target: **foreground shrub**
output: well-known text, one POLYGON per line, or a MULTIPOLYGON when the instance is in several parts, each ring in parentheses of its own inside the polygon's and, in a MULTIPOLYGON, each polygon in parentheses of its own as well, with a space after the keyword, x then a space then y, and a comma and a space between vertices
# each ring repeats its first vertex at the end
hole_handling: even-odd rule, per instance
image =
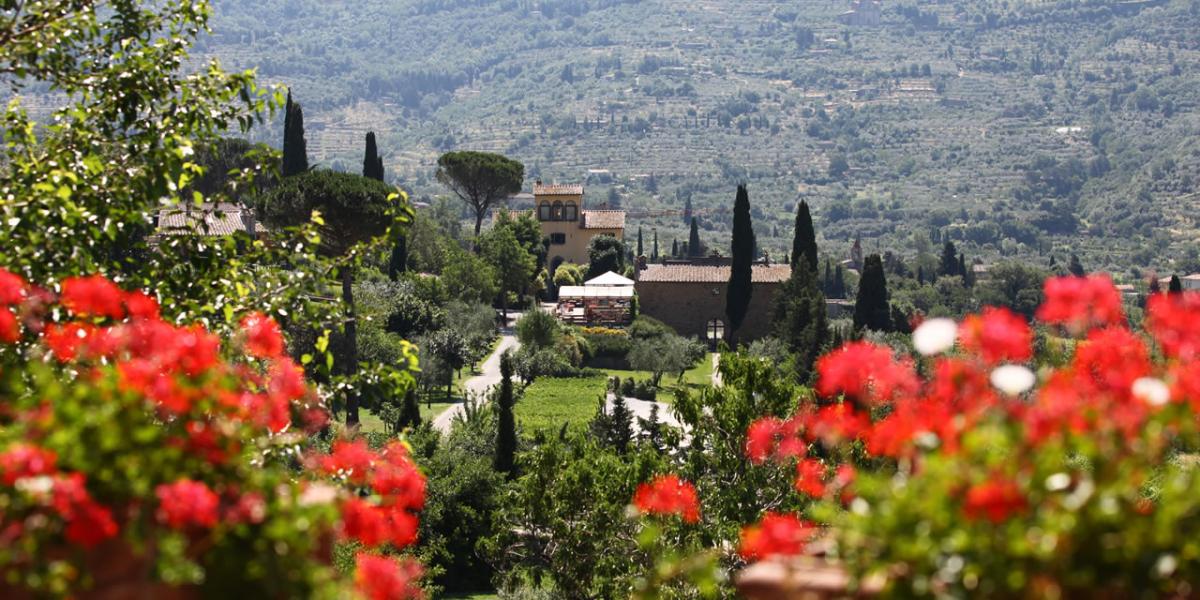
POLYGON ((887 596, 995 597, 1190 597, 1200 576, 1200 555, 1193 546, 1200 531, 1200 476, 1191 453, 1200 447, 1197 424, 1200 400, 1200 294, 1153 295, 1148 301, 1147 336, 1128 329, 1119 294, 1105 276, 1049 280, 1038 316, 1052 335, 1078 338, 1071 356, 1033 356, 1033 333, 1025 320, 1003 309, 988 309, 959 323, 939 318, 920 325, 912 336, 918 355, 897 357, 891 348, 870 342, 852 342, 818 360, 817 402, 802 404, 791 417, 763 417, 747 428, 745 457, 762 468, 793 467, 795 495, 813 502, 803 514, 768 512, 741 533, 741 561, 792 556, 818 547, 845 567, 859 584, 874 583, 887 596))
POLYGON ((0 534, 2 538, 0 594, 75 595, 93 586, 97 594, 169 595, 169 588, 193 588, 207 596, 288 597, 332 597, 342 595, 340 577, 330 563, 334 542, 355 542, 360 550, 354 582, 367 597, 417 597, 420 565, 375 554, 382 549, 403 550, 415 541, 418 512, 423 508, 425 480, 399 441, 376 453, 362 441, 336 440, 329 455, 306 449, 310 435, 327 427, 329 414, 285 351, 278 324, 262 314, 246 315, 234 343, 226 345, 200 325, 180 326, 159 319, 157 300, 140 292, 126 292, 100 276, 64 279, 59 297, 0 269, 0 534))

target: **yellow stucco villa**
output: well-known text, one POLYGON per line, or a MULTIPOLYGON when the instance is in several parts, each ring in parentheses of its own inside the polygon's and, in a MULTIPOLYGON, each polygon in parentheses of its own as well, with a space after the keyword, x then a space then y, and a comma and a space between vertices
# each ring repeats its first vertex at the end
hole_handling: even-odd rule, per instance
POLYGON ((583 208, 584 186, 577 184, 544 184, 539 181, 534 187, 535 214, 541 226, 543 234, 550 242, 546 260, 551 269, 564 262, 587 265, 588 261, 588 245, 593 237, 605 234, 623 239, 625 223, 625 210, 587 210, 583 208))

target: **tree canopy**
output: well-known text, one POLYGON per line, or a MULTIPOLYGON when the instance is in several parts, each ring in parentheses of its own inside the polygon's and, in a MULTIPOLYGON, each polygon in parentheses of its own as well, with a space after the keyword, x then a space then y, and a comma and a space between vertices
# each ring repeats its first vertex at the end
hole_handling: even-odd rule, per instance
POLYGON ((490 208, 505 200, 510 195, 519 192, 524 181, 524 164, 499 154, 471 151, 456 151, 443 154, 438 160, 437 179, 469 205, 475 216, 475 235, 479 237, 484 216, 490 208))

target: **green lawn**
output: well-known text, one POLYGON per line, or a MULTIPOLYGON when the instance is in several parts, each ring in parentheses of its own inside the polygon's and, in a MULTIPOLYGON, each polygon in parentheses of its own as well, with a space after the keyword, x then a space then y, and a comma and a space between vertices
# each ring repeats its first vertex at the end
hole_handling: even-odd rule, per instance
POLYGON ((494 593, 455 593, 443 595, 441 598, 444 600, 498 600, 499 596, 494 593))
MULTIPOLYGON (((712 353, 705 355, 695 366, 684 373, 682 380, 678 379, 676 375, 670 373, 664 374, 660 382, 661 390, 666 393, 660 394, 659 400, 669 402, 672 390, 680 385, 690 388, 705 387, 711 385, 712 369, 712 353)), ((603 369, 607 377, 615 376, 624 379, 631 377, 637 381, 646 380, 652 378, 652 373, 648 371, 609 369, 603 369)))
POLYGON ((526 388, 523 398, 515 405, 515 415, 518 423, 527 435, 540 429, 558 430, 564 422, 569 422, 572 427, 583 426, 595 415, 599 399, 605 394, 606 378, 601 376, 585 378, 539 378, 526 388))

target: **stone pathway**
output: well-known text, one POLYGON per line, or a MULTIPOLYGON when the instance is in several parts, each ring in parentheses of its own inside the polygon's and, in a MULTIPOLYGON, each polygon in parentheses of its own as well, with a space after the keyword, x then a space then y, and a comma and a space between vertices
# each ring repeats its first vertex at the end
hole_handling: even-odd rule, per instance
MULTIPOLYGON (((639 418, 649 420, 653 406, 658 405, 658 418, 660 423, 686 432, 688 428, 684 427, 678 420, 672 410, 671 405, 663 402, 646 401, 630 397, 624 397, 625 404, 633 417, 634 432, 640 432, 639 418)), ((610 391, 606 397, 606 411, 612 411, 614 396, 610 391)))
MULTIPOLYGON (((463 383, 464 392, 467 398, 483 397, 489 389, 500 382, 500 358, 504 351, 510 349, 514 350, 520 345, 512 333, 503 333, 497 347, 481 366, 480 374, 470 378, 463 383)), ((448 433, 456 416, 462 413, 464 409, 463 402, 452 405, 435 418, 433 422, 433 427, 443 433, 448 433)))

